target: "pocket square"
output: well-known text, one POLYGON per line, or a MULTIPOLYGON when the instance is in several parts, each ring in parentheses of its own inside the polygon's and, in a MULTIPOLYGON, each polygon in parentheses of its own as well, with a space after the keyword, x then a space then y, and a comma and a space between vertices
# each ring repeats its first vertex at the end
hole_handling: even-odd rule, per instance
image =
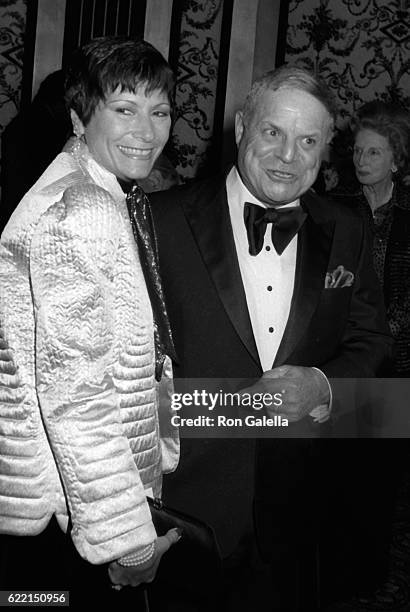
POLYGON ((325 288, 338 288, 349 287, 353 285, 354 279, 354 274, 346 269, 341 264, 331 272, 326 272, 325 283, 325 288))

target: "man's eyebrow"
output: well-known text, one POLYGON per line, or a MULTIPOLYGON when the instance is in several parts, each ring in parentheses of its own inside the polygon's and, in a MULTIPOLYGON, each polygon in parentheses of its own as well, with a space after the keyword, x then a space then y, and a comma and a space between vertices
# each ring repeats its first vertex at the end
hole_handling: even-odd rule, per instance
POLYGON ((316 131, 305 132, 305 133, 299 135, 298 138, 302 139, 309 138, 314 138, 318 140, 325 137, 326 136, 325 132, 321 130, 316 131))
POLYGON ((274 129, 282 133, 283 131, 281 127, 277 124, 269 120, 263 120, 260 125, 264 129, 274 129))

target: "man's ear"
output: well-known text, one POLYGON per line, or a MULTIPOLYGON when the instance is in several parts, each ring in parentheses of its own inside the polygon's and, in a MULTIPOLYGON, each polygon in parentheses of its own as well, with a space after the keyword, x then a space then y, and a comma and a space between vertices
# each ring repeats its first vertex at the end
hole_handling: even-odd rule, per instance
POLYGON ((240 142, 241 142, 244 130, 243 112, 238 110, 235 116, 235 138, 237 146, 239 147, 240 142))
POLYGON ((74 109, 70 109, 70 115, 75 136, 79 138, 84 134, 85 130, 83 123, 74 109))

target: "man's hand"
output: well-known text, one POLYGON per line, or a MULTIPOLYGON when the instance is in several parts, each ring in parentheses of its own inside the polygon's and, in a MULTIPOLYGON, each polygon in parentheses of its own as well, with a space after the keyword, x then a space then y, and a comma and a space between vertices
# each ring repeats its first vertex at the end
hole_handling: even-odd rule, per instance
POLYGON ((129 566, 125 567, 114 561, 109 565, 108 570, 109 577, 113 585, 130 586, 135 587, 143 583, 149 583, 154 580, 162 555, 174 544, 179 540, 181 536, 176 529, 171 529, 163 536, 158 537, 155 543, 154 555, 146 562, 140 565, 134 566, 129 566))
POLYGON ((271 395, 280 394, 282 403, 280 406, 276 405, 265 406, 268 416, 280 415, 292 422, 298 421, 307 415, 319 406, 328 405, 330 400, 329 386, 324 375, 313 368, 300 366, 284 365, 265 372, 262 377, 252 386, 241 390, 241 394, 267 393, 271 395))

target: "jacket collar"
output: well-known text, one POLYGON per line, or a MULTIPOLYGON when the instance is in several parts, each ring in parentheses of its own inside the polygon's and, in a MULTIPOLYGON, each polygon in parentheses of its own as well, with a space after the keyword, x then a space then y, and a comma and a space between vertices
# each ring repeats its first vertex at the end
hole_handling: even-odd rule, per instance
POLYGON ((273 365, 285 364, 302 337, 306 333, 324 287, 324 281, 328 268, 335 227, 335 220, 327 216, 323 207, 324 201, 311 191, 301 197, 301 204, 308 214, 308 216, 298 234, 298 246, 294 289, 288 321, 273 365))
POLYGON ((196 201, 184 201, 182 205, 201 254, 202 258, 215 286, 217 293, 230 320, 240 338, 255 362, 260 366, 260 362, 250 320, 235 247, 226 194, 226 175, 211 182, 212 186, 202 189, 196 201))
POLYGON ((72 137, 67 142, 63 150, 64 153, 68 153, 76 169, 80 169, 83 173, 84 181, 90 180, 108 191, 117 199, 124 199, 123 191, 115 175, 99 164, 89 150, 88 146, 82 138, 72 137))

